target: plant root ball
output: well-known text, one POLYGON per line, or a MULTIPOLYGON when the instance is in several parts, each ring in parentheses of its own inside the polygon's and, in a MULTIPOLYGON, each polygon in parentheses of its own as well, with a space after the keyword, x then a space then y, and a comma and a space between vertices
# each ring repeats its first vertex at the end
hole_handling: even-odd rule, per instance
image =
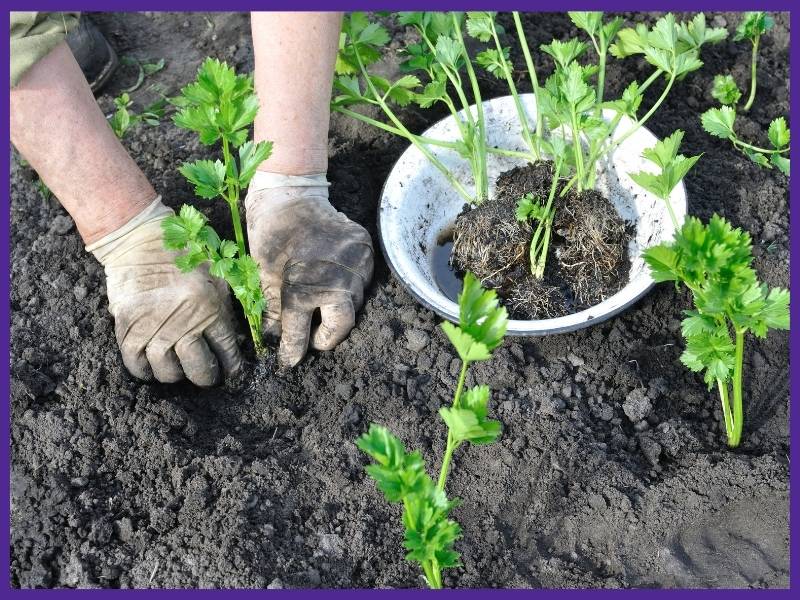
POLYGON ((630 267, 627 251, 627 247, 630 236, 628 228, 611 203, 596 190, 588 190, 578 194, 570 194, 564 203, 560 203, 554 225, 555 232, 565 240, 558 253, 558 262, 564 279, 572 290, 577 303, 581 305, 594 305, 604 300, 611 288, 615 291, 614 283, 627 278, 630 267))
MULTIPOLYGON (((627 248, 631 233, 611 203, 594 189, 577 194, 571 191, 563 198, 556 196, 554 203, 556 211, 544 278, 536 280, 530 273, 529 248, 534 229, 530 221, 520 222, 515 218, 518 199, 529 192, 545 203, 549 193, 554 169, 552 162, 539 162, 532 165, 516 168, 501 174, 497 181, 495 197, 472 209, 467 208, 456 218, 450 263, 457 273, 473 272, 487 288, 495 289, 513 318, 526 319, 558 317, 594 305, 617 291, 627 283, 629 267, 627 248)), ((557 194, 562 190, 567 180, 558 183, 557 194)))

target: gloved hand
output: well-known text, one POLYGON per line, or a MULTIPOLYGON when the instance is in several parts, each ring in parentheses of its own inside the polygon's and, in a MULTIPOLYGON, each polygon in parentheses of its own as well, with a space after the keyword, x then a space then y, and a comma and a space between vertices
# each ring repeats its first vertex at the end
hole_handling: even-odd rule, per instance
POLYGON ((135 377, 169 383, 181 380, 184 376, 197 385, 211 386, 220 380, 220 365, 225 373, 232 373, 240 367, 242 361, 231 316, 230 296, 224 281, 210 276, 206 267, 201 267, 189 273, 181 273, 174 263, 177 252, 164 249, 161 222, 174 213, 157 198, 150 206, 121 228, 87 247, 105 268, 109 310, 115 319, 115 332, 125 366, 135 377))
POLYGON ((364 290, 371 278, 373 269, 373 251, 371 239, 366 230, 332 207, 328 200, 328 184, 324 174, 309 176, 287 176, 257 171, 250 185, 246 199, 248 241, 251 254, 260 265, 262 286, 268 305, 264 320, 264 331, 266 335, 281 336, 278 358, 281 366, 294 366, 304 357, 309 344, 317 350, 330 350, 347 336, 355 324, 355 313, 363 305, 364 290), (312 316, 319 307, 322 321, 312 334, 311 329, 312 316))

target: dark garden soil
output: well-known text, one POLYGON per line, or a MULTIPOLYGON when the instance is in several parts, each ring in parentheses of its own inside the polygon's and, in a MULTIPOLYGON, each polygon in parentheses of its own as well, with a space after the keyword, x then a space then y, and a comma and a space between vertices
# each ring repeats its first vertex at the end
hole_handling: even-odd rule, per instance
POLYGON ((450 263, 458 276, 470 271, 478 277, 484 287, 495 289, 513 319, 538 319, 562 316, 596 305, 617 292, 627 283, 629 270, 628 247, 633 227, 621 218, 611 202, 595 190, 571 191, 562 198, 560 194, 568 180, 562 178, 557 184, 553 207, 555 212, 544 277, 539 279, 532 276, 529 253, 534 227, 530 220, 519 222, 516 217, 516 208, 520 198, 528 194, 542 203, 546 202, 553 182, 553 163, 539 162, 505 172, 497 178, 495 196, 473 209, 466 208, 457 218, 453 228, 453 242, 450 263))
MULTIPOLYGON (((163 385, 137 382, 124 370, 114 338, 101 268, 84 250, 71 220, 55 202, 39 196, 32 172, 15 161, 11 181, 12 322, 12 501, 11 568, 14 586, 149 587, 403 587, 423 585, 416 567, 404 561, 399 507, 388 505, 362 470, 366 460, 352 442, 372 421, 388 425, 408 446, 421 449, 432 472, 441 459, 445 431, 436 411, 450 400, 460 365, 434 314, 418 306, 377 256, 374 280, 352 336, 330 353, 313 353, 292 372, 277 374, 272 361, 248 367, 242 380, 204 391, 187 384, 163 385)), ((788 334, 780 332, 746 342, 745 439, 737 451, 726 450, 716 395, 677 361, 682 347, 679 323, 690 297, 670 285, 660 285, 623 315, 576 333, 531 339, 507 339, 492 361, 474 366, 469 379, 492 386, 491 413, 504 423, 503 439, 493 446, 459 450, 448 486, 450 495, 463 499, 454 514, 463 526, 462 566, 445 573, 446 587, 788 586, 788 334)), ((649 126, 659 138, 683 127, 685 154, 705 154, 686 180, 691 212, 706 220, 716 211, 753 234, 756 270, 769 285, 788 285, 788 180, 776 172, 763 170, 700 128, 699 113, 714 104, 709 92, 714 73, 731 71, 743 88, 746 84, 750 45, 727 41, 702 53, 706 66, 683 81, 649 126)), ((170 95, 191 78, 206 54, 230 61, 240 69, 253 68, 247 14, 157 14, 97 15, 96 20, 122 55, 166 60, 168 66, 131 95, 138 108, 155 98, 152 82, 170 95)), ((376 205, 383 180, 406 143, 351 120, 333 116, 330 140, 332 203, 376 235, 376 205)), ((124 142, 171 207, 192 199, 191 190, 175 170, 180 162, 209 152, 167 120, 157 128, 139 127, 124 142)), ((762 42, 758 95, 753 111, 736 119, 743 138, 764 144, 769 120, 788 113, 788 15, 776 15, 776 27, 762 42)), ((531 47, 576 33, 565 15, 530 15, 526 19, 531 47)), ((610 61, 609 96, 650 72, 642 60, 610 61)), ((120 71, 98 101, 110 113, 112 98, 137 78, 130 67, 120 71)), ((443 114, 409 109, 402 114, 414 131, 421 131, 443 114)), ((230 235, 226 207, 197 203, 221 232, 230 235)), ((738 15, 709 13, 709 21, 734 29, 738 15)), ((486 97, 505 93, 497 82, 484 78, 486 97)), ((539 67, 549 73, 552 64, 537 51, 539 67)), ((651 105, 657 92, 652 85, 643 105, 651 105)), ((654 15, 628 16, 629 21, 652 20, 654 15)))

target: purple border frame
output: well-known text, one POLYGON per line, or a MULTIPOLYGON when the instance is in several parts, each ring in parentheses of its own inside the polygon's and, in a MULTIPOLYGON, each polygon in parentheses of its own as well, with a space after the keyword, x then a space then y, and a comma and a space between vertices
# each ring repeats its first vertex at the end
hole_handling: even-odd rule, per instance
MULTIPOLYGON (((535 11, 544 8, 537 2, 518 0, 392 0, 348 0, 333 2, 318 0, 275 0, 268 2, 253 0, 231 0, 221 3, 204 0, 80 0, 76 2, 41 0, 32 3, 19 0, 6 2, 6 10, 30 10, 31 4, 46 10, 124 11, 155 10, 199 11, 300 10, 457 10, 478 9, 535 11)), ((10 566, 10 261, 10 150, 2 154, 2 176, 4 180, 5 215, 0 220, 0 238, 5 246, 0 251, 0 272, 9 273, 0 285, 3 293, 0 302, 0 352, 6 359, 0 378, 2 427, 9 439, 1 448, 2 478, 0 485, 0 508, 2 512, 3 544, 0 554, 0 563, 10 566)), ((563 9, 600 9, 612 12, 640 11, 644 10, 681 12, 749 10, 790 11, 791 31, 800 24, 800 9, 791 12, 791 0, 694 0, 653 0, 645 3, 633 0, 571 0, 563 9)), ((800 575, 800 560, 792 560, 800 538, 800 527, 790 527, 790 589, 781 590, 491 590, 505 597, 543 597, 572 598, 586 594, 606 597, 637 594, 652 597, 682 594, 730 595, 754 597, 789 598, 800 575)), ((469 598, 482 598, 489 590, 442 590, 444 591, 413 590, 234 590, 238 597, 271 594, 297 598, 314 597, 365 598, 374 594, 396 598, 418 593, 454 594, 469 598)), ((191 593, 219 597, 233 590, 18 590, 10 588, 10 572, 0 589, 17 597, 50 594, 69 599, 82 594, 102 595, 145 594, 149 597, 189 597, 191 593)), ((800 255, 800 237, 796 234, 794 221, 790 218, 790 287, 796 289, 800 279, 800 267, 794 264, 794 257, 800 255)), ((790 401, 790 463, 800 463, 800 421, 794 418, 790 401)), ((800 496, 791 492, 797 474, 790 472, 790 525, 800 517, 800 496)), ((800 328, 796 327, 790 331, 790 365, 800 360, 800 328)), ((2 102, 3 117, 0 126, 2 135, 8 137, 9 121, 9 100, 5 95, 2 102)), ((790 212, 796 214, 799 208, 796 193, 800 189, 793 176, 790 180, 790 212)), ((792 83, 790 89, 791 114, 800 115, 798 84, 792 83)), ((800 394, 800 374, 790 373, 790 397, 793 401, 800 394)), ((9 81, 8 46, 2 45, 3 80, 9 81)), ((792 40, 790 50, 791 66, 799 64, 800 44, 792 40)), ((800 124, 791 122, 792 136, 798 140, 800 124)), ((800 308, 794 303, 791 308, 792 320, 796 322, 800 308)), ((7 11, 3 21, 10 22, 7 11)))

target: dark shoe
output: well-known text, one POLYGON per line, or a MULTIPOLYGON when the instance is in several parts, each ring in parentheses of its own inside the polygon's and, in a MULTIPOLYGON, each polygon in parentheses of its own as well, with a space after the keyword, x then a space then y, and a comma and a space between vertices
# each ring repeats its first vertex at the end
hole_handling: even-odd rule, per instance
POLYGON ((73 28, 67 35, 67 42, 87 80, 93 92, 97 92, 106 84, 117 67, 119 63, 116 53, 103 35, 87 17, 82 16, 77 27, 73 28))

